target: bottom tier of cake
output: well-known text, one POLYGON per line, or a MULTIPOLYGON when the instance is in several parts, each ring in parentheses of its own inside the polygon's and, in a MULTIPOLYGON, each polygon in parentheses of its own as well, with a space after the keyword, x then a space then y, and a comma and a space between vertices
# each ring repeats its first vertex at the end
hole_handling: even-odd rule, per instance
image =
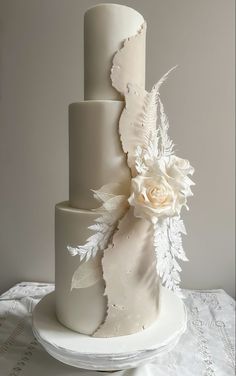
POLYGON ((123 225, 127 231, 122 242, 121 248, 117 250, 112 247, 86 262, 80 260, 79 255, 73 256, 68 253, 67 246, 83 245, 92 233, 87 227, 92 225, 98 214, 92 211, 75 209, 70 207, 68 202, 64 202, 57 205, 55 211, 55 250, 56 254, 55 273, 56 311, 58 320, 67 327, 78 332, 99 337, 109 337, 132 334, 144 329, 150 325, 158 318, 159 284, 155 269, 155 260, 148 222, 137 218, 129 229, 130 220, 128 214, 123 225))

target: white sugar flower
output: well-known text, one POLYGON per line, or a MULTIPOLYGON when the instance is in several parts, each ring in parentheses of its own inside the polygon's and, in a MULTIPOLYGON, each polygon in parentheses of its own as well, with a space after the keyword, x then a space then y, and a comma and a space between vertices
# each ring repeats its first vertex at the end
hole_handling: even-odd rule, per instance
POLYGON ((177 215, 179 215, 183 206, 187 206, 187 197, 192 195, 190 186, 194 184, 187 175, 193 173, 193 169, 190 165, 188 161, 172 155, 170 156, 156 159, 152 166, 149 167, 148 171, 133 178, 131 184, 131 194, 129 198, 129 202, 131 206, 134 206, 134 212, 135 216, 145 218, 155 222, 161 217, 171 217, 177 215))
POLYGON ((174 155, 169 155, 171 156, 161 158, 155 162, 150 170, 150 173, 159 174, 163 174, 171 186, 174 186, 179 192, 179 194, 184 195, 186 198, 193 195, 191 190, 191 186, 195 184, 188 176, 194 174, 194 168, 190 164, 188 160, 180 158, 174 155))

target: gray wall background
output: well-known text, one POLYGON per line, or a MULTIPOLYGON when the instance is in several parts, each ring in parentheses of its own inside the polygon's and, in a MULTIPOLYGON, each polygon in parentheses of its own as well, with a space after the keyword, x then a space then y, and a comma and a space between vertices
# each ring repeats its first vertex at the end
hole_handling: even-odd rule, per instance
MULTIPOLYGON (((83 99, 83 14, 87 8, 100 2, 93 0, 0 0, 1 61, 0 66, 1 85, 0 170, 0 291, 21 280, 54 281, 54 204, 68 198, 68 103, 83 99)), ((234 296, 234 0, 124 0, 115 2, 131 6, 143 14, 148 22, 147 51, 147 89, 172 66, 179 64, 178 68, 162 89, 162 95, 171 124, 171 134, 177 146, 178 154, 189 159, 196 168, 194 179, 197 185, 194 189, 195 196, 190 203, 191 211, 184 214, 188 235, 184 243, 190 262, 184 265, 182 277, 184 288, 222 288, 234 296)))

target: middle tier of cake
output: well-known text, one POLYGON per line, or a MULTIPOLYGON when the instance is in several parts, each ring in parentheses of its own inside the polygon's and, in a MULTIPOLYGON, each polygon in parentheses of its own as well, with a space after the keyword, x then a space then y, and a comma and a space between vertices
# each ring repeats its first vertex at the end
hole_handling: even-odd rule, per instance
POLYGON ((99 206, 98 202, 93 196, 92 190, 100 189, 103 185, 117 182, 127 184, 130 179, 130 171, 127 165, 126 156, 122 149, 118 130, 119 124, 119 119, 124 106, 124 101, 98 100, 100 101, 92 100, 73 103, 69 106, 69 201, 71 207, 82 209, 92 209, 99 206))

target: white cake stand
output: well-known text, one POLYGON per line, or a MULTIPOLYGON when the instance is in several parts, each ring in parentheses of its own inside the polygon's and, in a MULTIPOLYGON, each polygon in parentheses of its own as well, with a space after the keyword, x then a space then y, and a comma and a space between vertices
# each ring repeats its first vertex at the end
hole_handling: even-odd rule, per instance
POLYGON ((91 370, 108 371, 112 371, 136 367, 145 364, 164 352, 170 351, 176 344, 186 329, 187 318, 185 306, 182 300, 165 288, 162 288, 160 294, 160 306, 158 319, 153 325, 139 333, 126 336, 110 338, 95 338, 77 333, 65 327, 57 320, 55 312, 55 299, 54 292, 47 295, 36 306, 33 313, 33 331, 36 338, 50 355, 64 363, 76 367, 91 370))

